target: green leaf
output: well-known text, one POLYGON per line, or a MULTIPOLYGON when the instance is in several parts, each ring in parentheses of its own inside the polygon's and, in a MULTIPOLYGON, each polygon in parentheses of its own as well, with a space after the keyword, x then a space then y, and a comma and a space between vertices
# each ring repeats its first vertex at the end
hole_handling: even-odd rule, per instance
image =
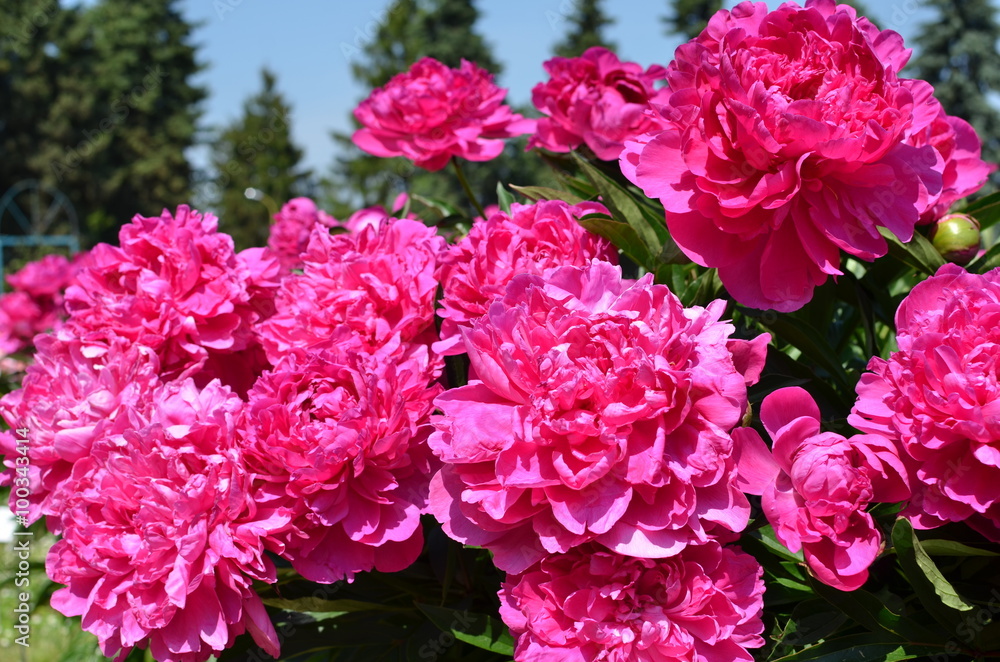
POLYGON ((760 542, 773 554, 787 561, 800 564, 804 562, 804 557, 802 551, 794 553, 789 550, 781 543, 777 539, 772 526, 768 525, 757 530, 760 542))
POLYGON ((514 640, 504 624, 498 619, 491 616, 417 603, 417 608, 427 616, 430 621, 443 631, 451 633, 459 640, 479 648, 504 655, 514 655, 514 640))
POLYGON ((945 260, 929 241, 920 232, 915 232, 911 241, 904 244, 888 229, 880 227, 879 231, 889 244, 889 253, 906 264, 928 275, 936 273, 937 269, 945 264, 945 260))
POLYGON ((645 246, 648 252, 655 260, 639 263, 652 273, 656 271, 657 263, 667 263, 682 253, 670 237, 663 218, 647 205, 638 201, 624 188, 581 156, 574 152, 574 158, 579 166, 594 185, 601 197, 603 204, 607 206, 615 220, 629 224, 645 246))
POLYGON ((930 540, 922 540, 921 545, 924 551, 931 556, 941 556, 964 557, 976 556, 991 557, 999 557, 1000 553, 985 549, 968 546, 951 540, 932 539, 930 540))
POLYGON ((344 613, 366 611, 406 611, 398 607, 389 607, 381 604, 348 599, 334 600, 328 600, 312 597, 306 597, 290 599, 265 597, 261 599, 265 605, 288 611, 299 612, 309 612, 322 613, 331 612, 344 613))
POLYGON ((652 261, 652 257, 644 244, 630 225, 600 214, 589 214, 582 217, 579 221, 580 225, 586 229, 607 239, 637 264, 646 265, 652 261))
POLYGON ((962 621, 962 612, 970 611, 974 607, 962 599, 943 575, 923 548, 909 521, 900 517, 893 528, 891 536, 894 549, 901 568, 927 612, 951 632, 955 631, 962 621))
POLYGON ((461 211, 449 202, 416 194, 411 194, 413 199, 438 212, 445 218, 458 215, 463 215, 461 211))
POLYGON ((509 214, 511 204, 515 201, 513 196, 504 186, 502 182, 498 182, 497 185, 496 190, 498 201, 498 205, 501 210, 502 211, 509 214))
POLYGON ((928 641, 928 632, 926 627, 890 610, 883 600, 873 594, 861 589, 848 592, 838 590, 810 577, 810 583, 814 592, 846 615, 872 632, 897 637, 902 641, 928 641))
POLYGON ((982 229, 985 229, 1000 221, 1000 190, 983 198, 967 206, 962 212, 973 217, 979 222, 982 229))
POLYGON ((985 273, 995 268, 1000 265, 1000 242, 991 247, 980 257, 975 260, 966 267, 970 273, 985 273))
POLYGON ((826 370, 836 381, 844 393, 854 393, 854 387, 848 378, 847 374, 835 351, 826 340, 826 336, 803 320, 788 316, 777 316, 772 320, 765 321, 765 325, 772 331, 777 338, 786 342, 801 351, 804 356, 826 370))
POLYGON ((898 662, 944 652, 944 647, 887 640, 885 636, 872 634, 859 634, 829 639, 820 644, 806 648, 802 651, 774 659, 773 662, 898 662))
POLYGON ((529 199, 534 201, 547 200, 561 200, 571 204, 578 204, 586 199, 568 191, 559 190, 547 187, 533 186, 522 186, 510 185, 510 188, 529 199))

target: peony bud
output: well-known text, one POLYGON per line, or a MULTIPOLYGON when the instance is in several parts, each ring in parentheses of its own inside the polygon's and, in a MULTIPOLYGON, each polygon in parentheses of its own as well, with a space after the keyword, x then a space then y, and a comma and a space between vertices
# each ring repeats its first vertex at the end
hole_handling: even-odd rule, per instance
POLYGON ((947 261, 962 265, 966 265, 974 259, 980 250, 981 235, 979 221, 965 214, 948 214, 940 219, 935 225, 931 235, 932 242, 934 246, 947 261))

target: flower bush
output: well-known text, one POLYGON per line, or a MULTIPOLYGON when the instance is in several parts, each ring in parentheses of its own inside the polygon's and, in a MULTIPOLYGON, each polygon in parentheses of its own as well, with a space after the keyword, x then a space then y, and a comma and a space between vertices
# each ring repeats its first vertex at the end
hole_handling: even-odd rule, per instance
POLYGON ((995 558, 1000 552, 998 354, 1000 193, 972 199, 991 172, 972 126, 945 113, 928 83, 899 76, 909 54, 899 36, 828 0, 809 0, 805 5, 744 2, 721 12, 669 62, 643 67, 600 48, 545 63, 549 79, 535 87, 538 123, 513 113, 489 74, 468 61, 453 69, 425 57, 360 103, 356 145, 434 171, 453 161, 475 217, 413 189, 337 221, 306 197, 289 201, 275 217, 268 244, 237 253, 212 216, 184 206, 122 225, 118 246, 101 244, 81 258, 46 257, 9 276, 14 291, 0 298, 0 369, 24 368, 12 390, 0 398, 2 478, 22 536, 46 528, 61 537, 47 555, 51 606, 79 620, 109 658, 184 661, 392 659, 661 662, 991 659, 1000 655, 995 558), (501 182, 495 200, 477 201, 458 163, 497 157, 508 138, 527 132, 556 170, 556 187, 501 182))

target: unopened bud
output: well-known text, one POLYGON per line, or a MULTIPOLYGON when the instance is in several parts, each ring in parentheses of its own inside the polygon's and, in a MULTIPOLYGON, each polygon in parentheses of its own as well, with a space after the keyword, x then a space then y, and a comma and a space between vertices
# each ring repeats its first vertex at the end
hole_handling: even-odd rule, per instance
POLYGON ((934 246, 947 261, 962 265, 966 265, 976 257, 980 249, 981 237, 979 222, 970 216, 956 213, 944 216, 936 223, 931 234, 931 239, 934 246))

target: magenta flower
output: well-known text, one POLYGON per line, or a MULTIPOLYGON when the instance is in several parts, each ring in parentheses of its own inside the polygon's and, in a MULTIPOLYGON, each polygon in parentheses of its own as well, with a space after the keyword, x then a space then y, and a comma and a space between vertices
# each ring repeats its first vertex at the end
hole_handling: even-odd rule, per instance
POLYGON ((1000 542, 1000 498, 996 487, 1000 482, 1000 387, 995 366, 1000 355, 1000 269, 982 275, 970 274, 955 264, 946 264, 932 277, 916 285, 897 310, 896 319, 898 348, 888 359, 872 358, 857 387, 858 398, 849 421, 857 429, 893 440, 908 468, 913 497, 903 512, 919 528, 933 528, 948 522, 966 521, 994 541, 1000 542))
POLYGON ((443 320, 441 326, 441 343, 434 348, 447 355, 465 352, 460 331, 469 327, 472 321, 486 313, 491 302, 503 296, 507 285, 514 276, 521 273, 540 274, 550 267, 569 265, 580 266, 588 264, 593 257, 617 264, 617 252, 608 241, 583 229, 578 220, 588 214, 608 214, 608 210, 600 203, 588 202, 573 205, 560 201, 544 201, 529 205, 512 204, 510 214, 498 211, 489 215, 487 220, 477 220, 469 233, 456 244, 451 246, 443 257, 438 276, 443 286, 443 296, 438 314, 443 320))
MULTIPOLYGON (((150 392, 159 385, 159 364, 156 356, 150 349, 113 336, 105 342, 86 343, 65 334, 39 336, 33 363, 28 367, 21 388, 0 398, 0 415, 11 428, 29 429, 27 464, 18 465, 14 437, 0 437, 0 450, 10 471, 21 477, 25 474, 16 467, 26 468, 30 491, 28 521, 32 522, 47 515, 49 530, 60 533, 59 516, 65 507, 52 493, 70 477, 75 463, 88 457, 95 442, 107 437, 121 413, 140 406, 148 400, 150 392)), ((12 511, 17 496, 13 491, 10 496, 12 511)))
POLYGON ((546 82, 537 84, 532 91, 533 104, 547 116, 538 120, 536 133, 529 141, 528 148, 540 147, 556 152, 568 152, 585 143, 601 160, 613 160, 619 157, 626 139, 661 128, 663 123, 659 116, 650 112, 650 103, 666 104, 670 93, 665 87, 657 90, 655 83, 666 80, 666 69, 656 64, 644 71, 640 65, 630 62, 621 62, 614 53, 602 47, 592 47, 577 58, 554 57, 543 64, 551 78, 546 82))
POLYGON ((61 303, 60 298, 63 292, 72 282, 77 270, 77 261, 71 261, 62 255, 51 254, 40 259, 29 263, 17 272, 6 277, 8 284, 16 291, 24 292, 36 299, 46 298, 61 303))
POLYGON ((763 570, 753 557, 736 548, 726 548, 712 541, 666 559, 629 558, 592 546, 578 548, 565 554, 549 556, 520 575, 509 575, 500 592, 500 614, 517 640, 514 659, 520 662, 673 662, 753 662, 747 649, 763 647, 763 570))
POLYGON ((263 374, 250 394, 243 437, 248 466, 255 472, 254 490, 259 500, 290 514, 293 519, 290 529, 278 538, 278 549, 305 578, 320 582, 334 582, 374 568, 391 573, 409 566, 421 552, 423 540, 419 517, 426 504, 432 457, 425 444, 432 401, 442 388, 431 383, 435 376, 426 347, 414 347, 407 356, 389 361, 358 355, 292 352, 273 371, 263 374))
POLYGON ((248 267, 234 252, 232 238, 217 231, 217 220, 210 214, 203 215, 182 204, 174 216, 165 210, 161 217, 136 217, 119 231, 120 248, 101 243, 92 250, 74 285, 67 290, 68 327, 79 337, 107 332, 151 348, 159 355, 164 379, 195 374, 213 353, 228 353, 243 350, 255 343, 252 327, 257 318, 249 302, 247 289, 250 276, 248 267))
POLYGON ((420 167, 433 171, 442 169, 454 155, 476 162, 491 160, 502 152, 505 139, 534 131, 535 122, 512 112, 503 102, 507 91, 496 86, 490 73, 465 60, 458 69, 451 69, 430 57, 423 57, 408 70, 395 76, 384 86, 377 89, 355 109, 354 114, 363 127, 354 133, 352 140, 360 149, 380 157, 406 157, 420 167))
POLYGON ((32 347, 34 337, 38 334, 57 329, 65 319, 64 294, 67 287, 74 282, 82 254, 72 261, 60 255, 52 254, 27 264, 17 272, 5 277, 13 291, 0 296, 0 356, 22 352, 32 347))
MULTIPOLYGON (((931 198, 930 205, 921 215, 919 223, 931 223, 946 215, 952 204, 979 190, 997 166, 984 162, 981 158, 982 143, 972 126, 963 119, 947 115, 938 102, 934 101, 939 107, 938 113, 932 123, 907 139, 907 143, 916 147, 931 146, 937 151, 943 161, 942 176, 942 188, 938 196, 931 198)), ((931 90, 923 90, 928 95, 931 90)))
POLYGON ((215 381, 200 391, 190 381, 168 384, 152 394, 148 405, 118 416, 116 435, 94 443, 89 454, 75 464, 72 478, 55 493, 62 506, 61 521, 64 537, 51 548, 45 566, 52 580, 68 585, 52 594, 51 605, 66 616, 83 616, 83 628, 97 636, 104 654, 121 662, 134 647, 148 648, 158 661, 201 662, 231 646, 236 636, 248 630, 260 647, 276 658, 279 654, 277 636, 252 581, 275 582, 275 569, 264 553, 264 539, 287 527, 287 518, 256 502, 235 437, 243 401, 215 381))
POLYGON ((716 13, 701 36, 678 48, 668 71, 670 101, 659 108, 666 127, 627 142, 619 163, 625 176, 665 206, 667 227, 682 250, 699 265, 717 267, 722 282, 737 301, 750 307, 794 311, 811 300, 813 289, 839 273, 840 250, 867 261, 887 253, 887 243, 878 230, 882 226, 903 241, 909 241, 919 217, 941 193, 943 162, 934 147, 908 145, 908 139, 933 123, 939 108, 927 83, 897 76, 910 54, 895 31, 880 31, 846 5, 836 5, 834 0, 809 0, 804 9, 789 1, 770 13, 765 3, 742 2, 732 10, 716 13))
POLYGON ((905 467, 891 441, 876 435, 856 435, 850 438, 821 430, 819 408, 807 392, 797 386, 774 391, 763 400, 760 415, 766 430, 773 440, 773 458, 754 429, 744 428, 732 434, 741 444, 740 470, 748 466, 748 456, 754 457, 755 475, 756 489, 743 487, 752 493, 763 494, 763 509, 779 541, 794 553, 801 550, 810 569, 824 583, 844 591, 858 589, 868 578, 868 569, 882 549, 882 536, 874 521, 865 509, 870 502, 899 502, 909 497, 905 467))
POLYGON ((489 548, 499 569, 519 573, 543 557, 593 541, 624 555, 653 558, 673 556, 690 544, 698 544, 742 530, 748 521, 749 503, 735 485, 734 448, 729 433, 746 411, 746 384, 755 382, 763 365, 767 334, 750 341, 729 340, 734 326, 719 321, 725 302, 686 309, 664 285, 654 285, 650 274, 635 282, 622 280, 620 268, 597 260, 585 267, 560 267, 539 275, 516 275, 500 301, 463 333, 475 379, 438 397, 434 403, 444 414, 435 418, 430 447, 445 464, 432 481, 430 509, 450 536, 465 543, 489 548))
POLYGON ((306 250, 311 233, 315 227, 329 228, 335 226, 336 220, 324 211, 318 209, 314 201, 304 196, 287 201, 275 216, 271 226, 267 246, 279 259, 282 269, 287 272, 302 266, 300 255, 306 250))
POLYGON ((437 339, 434 323, 434 302, 438 285, 435 272, 439 255, 444 248, 445 240, 420 222, 407 219, 390 219, 385 223, 360 229, 357 233, 332 235, 324 229, 315 229, 303 258, 303 274, 288 276, 283 280, 275 301, 277 312, 260 326, 261 340, 273 365, 294 349, 352 349, 368 353, 378 352, 398 337, 404 343, 428 344, 437 339))

